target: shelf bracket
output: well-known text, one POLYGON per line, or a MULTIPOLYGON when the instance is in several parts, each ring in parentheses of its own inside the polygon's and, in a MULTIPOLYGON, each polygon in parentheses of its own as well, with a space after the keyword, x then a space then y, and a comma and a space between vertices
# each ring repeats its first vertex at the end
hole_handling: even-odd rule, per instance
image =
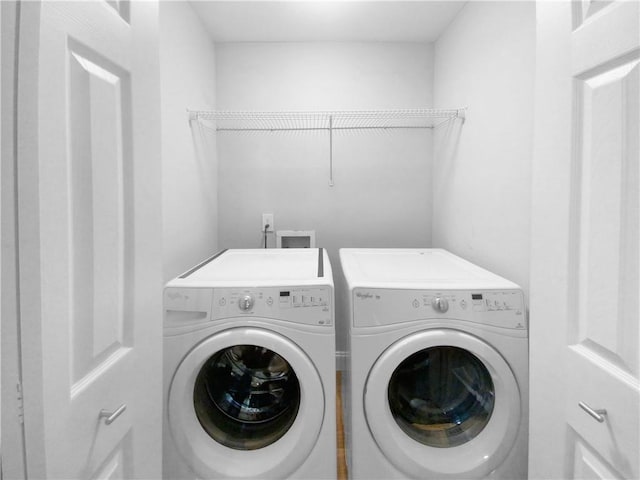
POLYGON ((463 125, 466 119, 466 108, 462 108, 457 110, 457 118, 460 118, 463 125))

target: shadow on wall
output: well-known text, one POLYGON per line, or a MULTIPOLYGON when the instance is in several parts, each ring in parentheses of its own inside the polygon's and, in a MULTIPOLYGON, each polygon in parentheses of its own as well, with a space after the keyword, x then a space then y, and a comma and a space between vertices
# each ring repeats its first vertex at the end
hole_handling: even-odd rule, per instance
MULTIPOLYGON (((190 119, 189 123, 191 131, 194 148, 195 157, 198 174, 204 176, 210 174, 207 165, 211 163, 211 159, 216 157, 216 133, 215 129, 203 124, 196 119, 190 119)), ((217 191, 213 189, 206 189, 207 200, 213 205, 217 204, 217 191)))
MULTIPOLYGON (((441 176, 445 178, 449 178, 453 172, 454 165, 460 143, 461 136, 464 124, 466 120, 462 119, 458 119, 448 122, 439 128, 435 129, 434 144, 434 158, 438 159, 438 163, 442 169, 441 176)), ((438 194, 438 185, 434 185, 434 195, 438 194)))

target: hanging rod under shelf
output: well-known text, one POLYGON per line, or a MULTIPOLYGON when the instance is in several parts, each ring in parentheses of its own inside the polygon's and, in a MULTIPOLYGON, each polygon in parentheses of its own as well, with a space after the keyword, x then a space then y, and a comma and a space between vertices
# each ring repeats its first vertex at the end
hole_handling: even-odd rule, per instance
POLYGON ((216 131, 285 131, 346 130, 388 129, 434 128, 453 119, 459 118, 464 121, 465 115, 465 109, 414 109, 408 110, 326 111, 304 112, 269 112, 247 111, 188 111, 190 120, 202 120, 214 122, 216 131))

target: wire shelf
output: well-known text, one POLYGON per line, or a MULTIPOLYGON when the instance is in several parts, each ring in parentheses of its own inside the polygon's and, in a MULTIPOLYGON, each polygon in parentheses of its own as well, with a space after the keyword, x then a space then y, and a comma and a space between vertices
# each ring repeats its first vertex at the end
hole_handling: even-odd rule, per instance
POLYGON ((434 128, 441 124, 457 118, 464 119, 465 109, 414 109, 412 110, 331 111, 301 112, 262 112, 240 111, 189 111, 189 120, 199 120, 212 122, 216 131, 292 131, 315 130, 345 130, 378 129, 434 128))
POLYGON ((332 111, 298 112, 220 111, 188 111, 190 122, 194 121, 218 132, 267 132, 290 131, 328 131, 329 149, 329 186, 334 186, 333 175, 333 132, 350 130, 432 129, 456 119, 465 120, 466 109, 409 109, 405 110, 332 111))

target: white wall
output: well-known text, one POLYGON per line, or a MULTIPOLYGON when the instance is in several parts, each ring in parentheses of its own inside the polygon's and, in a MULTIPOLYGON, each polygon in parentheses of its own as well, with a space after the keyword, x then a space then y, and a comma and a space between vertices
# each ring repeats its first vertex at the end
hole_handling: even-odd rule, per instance
POLYGON ((198 128, 190 129, 186 109, 215 109, 215 48, 189 3, 177 1, 162 1, 160 5, 160 51, 162 100, 163 244, 164 279, 168 280, 215 252, 217 248, 217 166, 214 136, 198 128))
POLYGON ((217 45, 217 90, 218 109, 259 110, 304 110, 425 108, 431 106, 432 56, 431 44, 412 43, 221 43, 217 45))
MULTIPOLYGON (((430 130, 361 132, 337 132, 334 136, 334 187, 328 187, 329 141, 327 132, 285 133, 218 133, 219 183, 219 239, 221 248, 261 247, 261 213, 273 213, 276 229, 316 229, 317 245, 328 249, 336 279, 337 313, 342 309, 342 282, 337 251, 339 247, 424 247, 430 245, 432 198, 430 186, 432 145, 430 130)), ((432 47, 428 44, 406 43, 275 43, 235 44, 217 44, 217 101, 219 110, 357 110, 431 107, 432 102, 432 47)), ((338 319, 338 350, 342 350, 346 326, 338 319)), ((274 245, 274 236, 269 237, 269 246, 274 245)))
POLYGON ((435 137, 433 224, 433 246, 445 248, 519 284, 528 292, 529 276, 531 167, 533 128, 533 98, 535 55, 535 4, 531 2, 469 2, 435 44, 434 81, 435 106, 441 108, 468 107, 466 123, 461 127, 439 130, 435 137))

